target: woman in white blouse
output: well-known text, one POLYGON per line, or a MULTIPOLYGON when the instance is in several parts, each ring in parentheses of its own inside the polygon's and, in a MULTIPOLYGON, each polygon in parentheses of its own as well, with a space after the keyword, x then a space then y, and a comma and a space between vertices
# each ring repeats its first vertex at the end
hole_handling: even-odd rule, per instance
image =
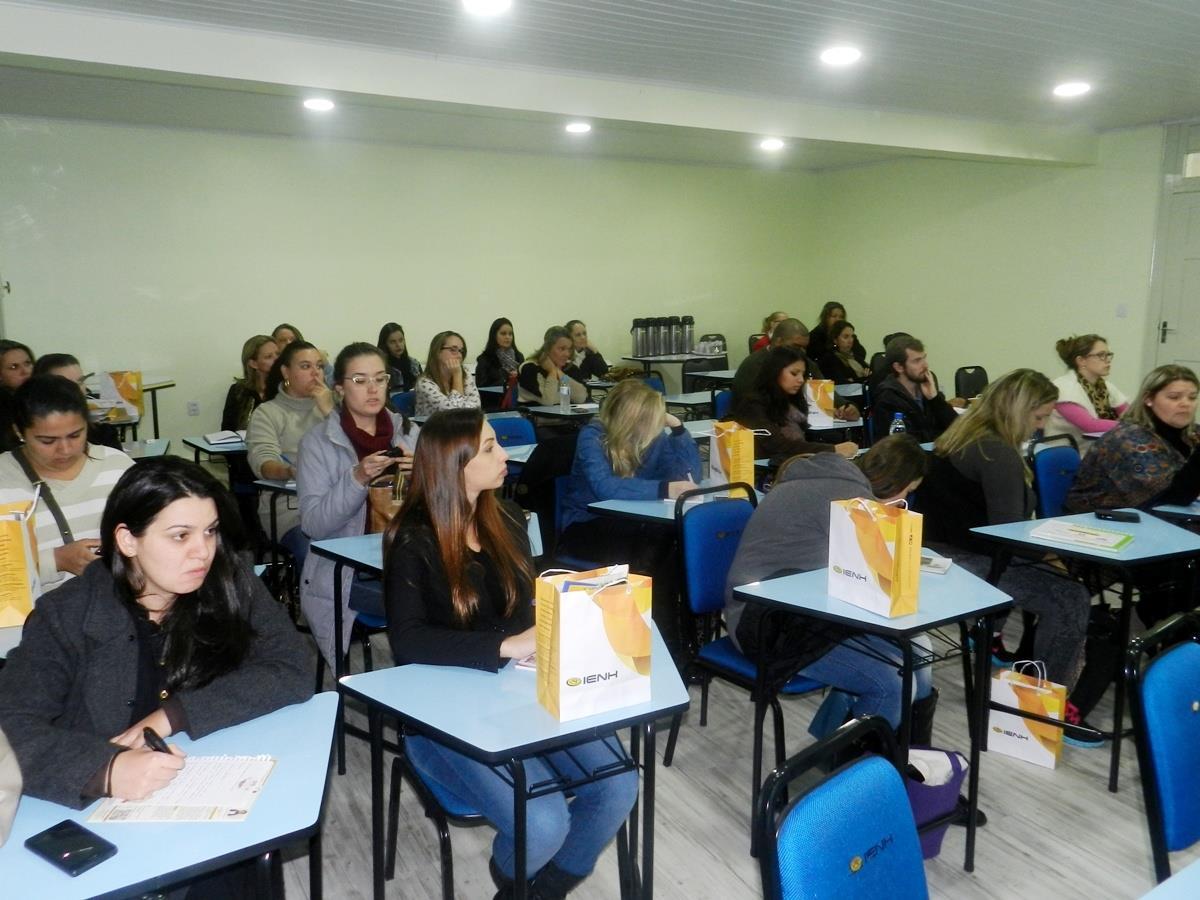
POLYGON ((466 356, 466 340, 457 332, 445 331, 434 336, 431 343, 424 372, 416 382, 415 415, 427 416, 441 410, 463 408, 480 408, 480 397, 473 376, 462 364, 466 356))
POLYGON ((1113 429, 1128 405, 1128 399, 1117 387, 1107 381, 1114 355, 1109 349, 1106 339, 1095 333, 1059 339, 1056 343, 1056 352, 1070 371, 1054 380, 1059 396, 1046 430, 1047 435, 1066 434, 1074 437, 1082 455, 1088 451, 1090 442, 1082 438, 1086 433, 1095 436, 1113 429))

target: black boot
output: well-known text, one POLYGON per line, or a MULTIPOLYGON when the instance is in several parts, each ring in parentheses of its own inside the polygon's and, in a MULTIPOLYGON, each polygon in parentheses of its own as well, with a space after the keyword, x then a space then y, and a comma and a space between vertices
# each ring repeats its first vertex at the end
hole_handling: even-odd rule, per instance
POLYGON ((531 900, 563 900, 567 894, 583 881, 584 877, 573 875, 561 869, 551 862, 540 870, 531 883, 530 887, 531 900))
POLYGON ((495 861, 494 856, 489 859, 489 871, 493 881, 499 890, 494 896, 494 900, 511 900, 514 893, 514 884, 513 880, 504 875, 495 861))
POLYGON ((910 718, 910 746, 930 746, 932 742, 932 730, 934 716, 939 696, 939 691, 935 686, 927 697, 912 703, 910 718))

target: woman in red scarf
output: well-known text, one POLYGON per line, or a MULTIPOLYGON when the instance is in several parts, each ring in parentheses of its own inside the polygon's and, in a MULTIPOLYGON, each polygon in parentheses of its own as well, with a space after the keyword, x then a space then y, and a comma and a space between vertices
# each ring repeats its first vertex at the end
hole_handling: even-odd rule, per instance
MULTIPOLYGON (((387 410, 389 377, 386 360, 376 346, 357 342, 342 349, 334 363, 334 389, 340 402, 332 415, 305 435, 300 444, 297 483, 303 532, 312 540, 361 535, 368 529, 368 484, 391 471, 410 472, 419 429, 404 416, 387 410), (398 447, 401 456, 389 455, 398 447)), ((305 561, 301 582, 301 605, 312 633, 330 668, 334 670, 334 561, 311 553, 305 561)), ((348 566, 342 574, 343 631, 342 646, 346 647, 357 610, 383 618, 384 611, 379 581, 358 581, 348 566)))

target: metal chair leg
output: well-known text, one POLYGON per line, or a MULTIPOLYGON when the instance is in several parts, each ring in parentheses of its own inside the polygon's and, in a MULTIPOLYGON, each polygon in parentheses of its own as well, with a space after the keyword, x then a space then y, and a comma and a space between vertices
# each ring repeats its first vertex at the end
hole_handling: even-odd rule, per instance
POLYGON ((443 900, 454 900, 453 859, 448 824, 445 818, 441 815, 433 816, 428 809, 426 814, 434 818, 438 831, 441 859, 443 900))

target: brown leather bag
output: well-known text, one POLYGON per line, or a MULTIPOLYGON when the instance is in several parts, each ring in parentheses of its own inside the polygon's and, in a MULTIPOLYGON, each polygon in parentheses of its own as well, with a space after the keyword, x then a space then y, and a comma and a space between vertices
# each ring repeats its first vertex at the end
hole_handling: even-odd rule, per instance
POLYGON ((369 515, 367 533, 382 533, 402 506, 407 484, 405 473, 392 473, 380 477, 368 484, 368 495, 369 515))

